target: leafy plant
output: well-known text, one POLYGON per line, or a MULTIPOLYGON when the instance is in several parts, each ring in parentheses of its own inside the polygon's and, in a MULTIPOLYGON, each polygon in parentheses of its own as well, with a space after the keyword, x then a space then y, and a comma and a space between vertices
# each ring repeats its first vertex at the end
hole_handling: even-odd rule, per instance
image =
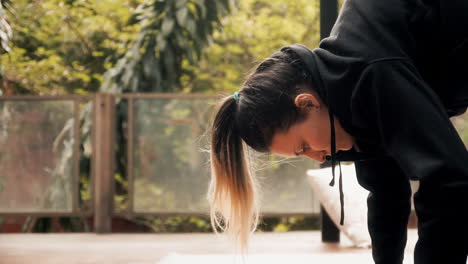
POLYGON ((11 26, 8 20, 7 11, 12 11, 11 5, 10 4, 10 0, 1 0, 0 3, 0 52, 9 52, 11 49, 9 43, 12 37, 12 31, 11 26))
POLYGON ((221 18, 231 10, 230 0, 176 0, 174 1, 147 1, 138 7, 134 16, 133 21, 142 27, 135 41, 123 57, 118 61, 116 66, 108 71, 105 76, 105 81, 101 90, 114 93, 121 92, 172 92, 181 91, 181 77, 185 74, 191 74, 184 65, 192 65, 199 59, 204 48, 212 42, 211 34, 221 27, 221 18))

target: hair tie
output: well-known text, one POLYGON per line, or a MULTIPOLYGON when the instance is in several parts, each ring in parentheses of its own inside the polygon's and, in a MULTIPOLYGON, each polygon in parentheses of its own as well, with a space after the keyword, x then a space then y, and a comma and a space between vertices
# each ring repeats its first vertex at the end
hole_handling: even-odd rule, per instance
POLYGON ((236 91, 233 95, 234 100, 238 103, 239 101, 239 93, 237 92, 236 91))

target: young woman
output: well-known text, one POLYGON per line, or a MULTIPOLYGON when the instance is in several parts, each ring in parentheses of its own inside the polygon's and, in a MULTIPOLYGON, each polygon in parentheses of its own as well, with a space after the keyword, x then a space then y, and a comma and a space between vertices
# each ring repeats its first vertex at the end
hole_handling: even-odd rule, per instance
POLYGON ((411 192, 409 180, 419 180, 420 186, 415 198, 419 237, 414 254, 415 264, 440 263, 466 264, 468 244, 468 151, 448 118, 465 113, 468 103, 468 0, 390 0, 386 1, 360 0, 346 0, 329 38, 324 39, 318 48, 311 50, 299 43, 284 47, 259 64, 247 78, 240 91, 223 99, 219 106, 213 123, 211 149, 212 179, 209 192, 213 228, 220 227, 232 237, 239 240, 243 250, 247 247, 248 238, 258 224, 259 188, 248 162, 247 146, 257 151, 290 156, 303 155, 320 162, 330 157, 334 169, 335 161, 354 160, 359 183, 370 192, 368 199, 368 226, 373 246, 372 250, 375 263, 402 263, 406 242, 411 192))

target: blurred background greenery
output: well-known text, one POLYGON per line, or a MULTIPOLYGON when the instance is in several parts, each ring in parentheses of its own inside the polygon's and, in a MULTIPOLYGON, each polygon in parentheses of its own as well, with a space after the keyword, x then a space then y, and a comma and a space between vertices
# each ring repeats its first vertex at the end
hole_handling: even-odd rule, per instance
POLYGON ((139 91, 203 92, 207 93, 237 90, 244 77, 253 66, 279 48, 290 43, 303 43, 311 48, 317 46, 319 39, 319 1, 296 0, 292 1, 274 0, 226 0, 220 1, 200 0, 196 1, 180 0, 167 1, 117 0, 43 0, 39 1, 17 0, 12 4, 14 12, 5 13, 13 32, 8 53, 2 54, 1 89, 6 94, 85 94, 105 89, 112 85, 104 86, 106 73, 128 86, 122 90, 139 91), (144 70, 146 65, 153 70, 140 76, 135 72, 127 73, 148 80, 160 79, 152 83, 135 87, 122 76, 117 79, 115 71, 124 70, 128 72, 133 69, 144 70), (163 79, 168 84, 154 85, 163 79), (161 77, 158 73, 173 75, 161 77))

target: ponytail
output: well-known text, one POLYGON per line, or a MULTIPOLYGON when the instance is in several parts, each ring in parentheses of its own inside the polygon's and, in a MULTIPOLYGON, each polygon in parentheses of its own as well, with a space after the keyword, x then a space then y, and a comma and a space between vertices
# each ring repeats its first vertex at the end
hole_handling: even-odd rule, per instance
POLYGON ((218 227, 227 234, 230 239, 236 246, 240 244, 242 253, 248 250, 249 237, 256 230, 258 222, 261 190, 257 180, 254 176, 249 161, 248 149, 252 149, 258 152, 269 152, 274 133, 287 131, 294 124, 300 122, 306 117, 295 105, 294 99, 299 93, 308 91, 313 89, 311 76, 296 53, 287 50, 276 52, 259 64, 248 76, 236 96, 227 96, 219 103, 211 130, 211 179, 207 197, 210 204, 210 219, 214 232, 218 233, 218 227))
POLYGON ((248 161, 247 145, 241 139, 236 120, 237 109, 238 105, 232 96, 229 96, 220 102, 216 114, 211 130, 211 180, 208 191, 208 200, 210 204, 210 218, 212 227, 215 233, 218 234, 218 227, 227 234, 230 241, 237 246, 240 245, 242 256, 248 250, 248 246, 250 235, 256 230, 259 218, 258 186, 248 161))

